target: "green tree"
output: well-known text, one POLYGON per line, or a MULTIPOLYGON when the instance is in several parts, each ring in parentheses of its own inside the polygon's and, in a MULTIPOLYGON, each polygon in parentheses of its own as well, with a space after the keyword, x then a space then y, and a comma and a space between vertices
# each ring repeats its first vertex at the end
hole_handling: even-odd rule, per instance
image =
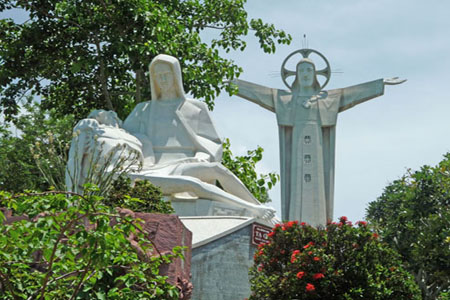
POLYGON ((333 299, 337 300, 366 299, 376 300, 393 299, 421 299, 419 290, 411 275, 403 269, 398 254, 385 244, 380 242, 377 235, 372 232, 365 222, 359 222, 354 227, 345 217, 341 217, 338 223, 329 224, 324 228, 315 228, 297 221, 292 221, 282 224, 277 224, 269 235, 269 242, 259 246, 254 258, 255 265, 250 269, 250 277, 252 293, 250 299, 260 300, 297 299, 333 299))
POLYGON ((225 139, 223 146, 223 150, 222 163, 241 180, 251 193, 262 203, 266 203, 271 201, 268 192, 280 179, 279 175, 275 173, 261 174, 258 175, 256 171, 256 165, 262 158, 263 149, 258 146, 257 149, 248 151, 246 156, 234 156, 230 148, 230 143, 229 139, 225 139))
POLYGON ((12 8, 23 9, 29 16, 29 20, 20 24, 9 18, 0 19, 0 108, 10 121, 18 112, 20 100, 27 95, 40 95, 44 108, 54 108, 59 115, 74 113, 77 119, 84 117, 92 108, 115 110, 123 119, 138 102, 151 99, 147 67, 154 56, 163 53, 178 57, 183 71, 185 89, 197 98, 204 98, 210 107, 222 88, 232 93, 234 89, 230 84, 224 82, 237 77, 242 70, 231 61, 220 56, 218 51, 245 50, 246 44, 243 39, 251 30, 259 39, 261 48, 268 53, 275 51, 276 43, 288 44, 291 40, 290 36, 259 19, 248 20, 244 8, 245 0, 91 0, 85 1, 67 0, 0 0, 0 13, 12 8), (204 41, 201 34, 208 29, 216 37, 209 43, 204 41))
POLYGON ((424 299, 436 299, 443 292, 449 292, 450 282, 450 212, 449 208, 450 200, 450 153, 448 153, 436 167, 424 166, 418 171, 410 171, 401 178, 396 180, 386 187, 382 195, 375 201, 370 203, 367 212, 367 219, 376 225, 383 239, 401 254, 407 268, 414 276, 421 289, 424 299))
POLYGON ((4 216, 0 210, 0 299, 178 299, 178 290, 167 282, 167 276, 159 275, 159 265, 170 263, 173 259, 181 257, 181 247, 175 248, 171 254, 161 254, 142 228, 142 224, 138 220, 119 214, 111 207, 103 205, 103 197, 71 194, 64 192, 50 192, 34 194, 19 194, 14 196, 0 191, 0 207, 7 207, 17 216, 27 216, 26 219, 6 224, 4 216))
POLYGON ((45 173, 54 178, 59 178, 64 182, 64 166, 69 143, 72 136, 72 129, 74 125, 74 116, 71 114, 59 117, 54 116, 55 110, 46 111, 36 104, 26 104, 23 108, 22 114, 18 116, 15 123, 17 132, 13 134, 7 124, 0 124, 0 190, 4 190, 17 193, 26 190, 35 190, 46 191, 52 185, 51 180, 42 174, 40 167, 45 169, 45 173), (38 158, 41 163, 39 168, 36 162, 38 158), (32 148, 37 150, 32 154, 32 148), (38 147, 41 151, 37 151, 38 147))

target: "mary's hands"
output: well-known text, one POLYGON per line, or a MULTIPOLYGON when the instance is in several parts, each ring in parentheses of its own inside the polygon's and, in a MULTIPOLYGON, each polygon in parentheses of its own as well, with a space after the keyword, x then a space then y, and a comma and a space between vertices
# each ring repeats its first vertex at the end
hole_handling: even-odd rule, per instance
POLYGON ((398 77, 394 77, 392 78, 388 78, 383 80, 384 84, 387 85, 397 85, 403 83, 407 81, 407 79, 401 79, 398 77))

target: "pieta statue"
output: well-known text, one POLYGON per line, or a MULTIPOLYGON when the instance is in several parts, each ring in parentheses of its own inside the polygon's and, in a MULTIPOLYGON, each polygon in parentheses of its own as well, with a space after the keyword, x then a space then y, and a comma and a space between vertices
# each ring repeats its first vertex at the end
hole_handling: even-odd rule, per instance
MULTIPOLYGON (((176 58, 168 55, 160 54, 153 59, 149 67, 151 85, 152 101, 140 102, 122 124, 113 111, 96 110, 77 124, 71 146, 66 177, 69 190, 81 192, 84 182, 94 181, 97 173, 91 172, 93 160, 102 172, 97 176, 109 176, 115 166, 126 166, 127 175, 133 179, 145 179, 160 187, 164 195, 171 197, 181 194, 188 194, 193 197, 209 200, 223 204, 239 216, 246 216, 259 218, 271 224, 277 222, 274 209, 261 204, 235 175, 220 163, 222 156, 222 144, 206 106, 203 102, 186 97, 183 87, 181 70, 179 62, 176 58)), ((212 211, 213 215, 221 212, 212 211)))
POLYGON ((325 225, 327 221, 333 218, 335 156, 335 131, 338 113, 342 112, 354 106, 384 94, 384 85, 393 85, 400 84, 406 81, 397 78, 381 79, 344 88, 329 90, 323 90, 330 78, 331 70, 328 60, 318 51, 311 49, 300 49, 290 54, 284 61, 281 68, 281 77, 288 89, 278 89, 263 86, 238 79, 231 81, 238 86, 238 96, 255 103, 276 114, 279 131, 282 215, 282 220, 300 220, 316 226, 325 225), (316 71, 315 62, 309 57, 314 54, 325 62, 325 68, 316 71), (286 66, 289 60, 299 54, 303 57, 297 62, 295 70, 289 70, 286 66), (320 84, 317 78, 318 75, 326 77, 324 83, 320 84), (295 77, 291 85, 287 79, 293 75, 295 77))

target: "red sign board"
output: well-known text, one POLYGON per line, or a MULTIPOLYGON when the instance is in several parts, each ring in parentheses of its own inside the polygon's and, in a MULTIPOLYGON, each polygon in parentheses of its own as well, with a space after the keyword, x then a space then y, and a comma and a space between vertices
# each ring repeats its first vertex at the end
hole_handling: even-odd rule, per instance
POLYGON ((268 235, 271 231, 271 228, 257 224, 253 224, 252 237, 252 244, 257 245, 268 242, 268 235))

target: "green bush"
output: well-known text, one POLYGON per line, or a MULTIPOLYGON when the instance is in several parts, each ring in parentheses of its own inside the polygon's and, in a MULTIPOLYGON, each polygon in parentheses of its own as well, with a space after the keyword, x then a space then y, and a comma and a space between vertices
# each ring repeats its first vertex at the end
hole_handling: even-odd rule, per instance
POLYGON ((421 299, 419 290, 412 278, 403 268, 397 254, 378 240, 378 235, 370 230, 365 222, 358 222, 355 227, 342 216, 339 223, 332 223, 323 228, 317 229, 306 224, 295 221, 288 222, 282 225, 277 224, 269 235, 269 243, 260 245, 254 257, 255 264, 250 271, 252 294, 250 299, 337 299, 421 299))
POLYGON ((223 146, 222 164, 238 177, 251 193, 262 203, 272 202, 267 192, 273 188, 280 179, 280 175, 275 173, 261 174, 257 175, 256 168, 256 164, 263 159, 262 158, 263 148, 258 146, 257 149, 247 151, 247 156, 234 156, 230 148, 231 147, 229 139, 225 139, 223 146))
MULTIPOLYGON (((175 248, 172 254, 161 254, 144 232, 139 221, 126 216, 118 215, 114 209, 103 204, 104 198, 97 196, 85 196, 52 191, 43 193, 11 195, 5 192, 0 192, 0 207, 7 207, 17 216, 27 215, 29 219, 15 222, 8 225, 4 223, 4 215, 0 212, 0 291, 1 299, 159 299, 178 299, 178 290, 167 282, 167 277, 159 274, 159 265, 170 263, 175 257, 182 257, 180 248, 175 248), (128 238, 133 237, 133 245, 128 238)), ((86 187, 91 190, 95 188, 86 187)))
POLYGON ((121 175, 112 185, 112 190, 105 199, 105 203, 109 206, 127 208, 134 211, 145 212, 149 212, 170 214, 175 212, 170 202, 164 201, 162 197, 162 193, 159 187, 154 186, 150 181, 144 180, 137 180, 132 184, 131 179, 121 175))

